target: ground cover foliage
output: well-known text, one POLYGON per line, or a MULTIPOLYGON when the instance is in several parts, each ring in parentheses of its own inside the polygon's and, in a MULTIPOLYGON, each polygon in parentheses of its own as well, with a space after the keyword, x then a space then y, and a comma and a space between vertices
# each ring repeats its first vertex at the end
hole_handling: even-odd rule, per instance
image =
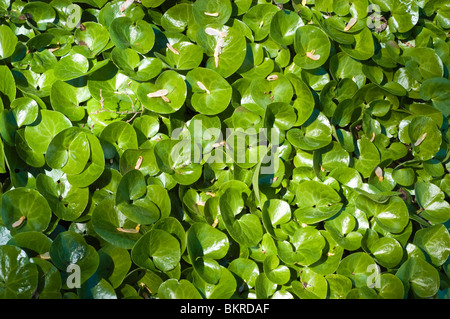
POLYGON ((186 298, 190 299, 347 298, 448 298, 450 281, 450 234, 449 120, 450 110, 449 49, 450 3, 438 0, 208 0, 185 1, 157 0, 125 1, 86 0, 18 1, 0 0, 0 298, 186 298))

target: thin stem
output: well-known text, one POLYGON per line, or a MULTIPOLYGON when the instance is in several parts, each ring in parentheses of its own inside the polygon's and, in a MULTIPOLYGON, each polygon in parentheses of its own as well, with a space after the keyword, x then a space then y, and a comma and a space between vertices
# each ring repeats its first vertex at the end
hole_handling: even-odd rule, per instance
POLYGON ((410 219, 411 219, 417 222, 421 225, 425 227, 429 227, 431 226, 427 221, 417 214, 421 212, 421 210, 419 210, 415 213, 410 213, 409 215, 410 219))

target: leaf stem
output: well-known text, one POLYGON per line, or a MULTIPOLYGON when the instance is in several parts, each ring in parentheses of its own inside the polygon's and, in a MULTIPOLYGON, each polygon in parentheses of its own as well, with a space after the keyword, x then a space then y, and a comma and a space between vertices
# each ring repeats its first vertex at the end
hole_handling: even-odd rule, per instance
POLYGON ((409 215, 410 219, 415 221, 417 222, 421 225, 425 227, 429 227, 431 226, 428 221, 425 220, 425 219, 418 215, 423 209, 420 209, 414 213, 410 213, 409 215))

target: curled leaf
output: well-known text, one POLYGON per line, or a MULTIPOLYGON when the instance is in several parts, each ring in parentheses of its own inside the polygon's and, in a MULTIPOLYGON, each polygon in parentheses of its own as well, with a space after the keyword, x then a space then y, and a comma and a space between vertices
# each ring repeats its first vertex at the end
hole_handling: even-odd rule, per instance
POLYGON ((165 96, 170 93, 169 92, 167 89, 161 89, 154 92, 148 93, 147 96, 148 97, 150 98, 159 97, 165 102, 170 103, 170 99, 165 96))
POLYGON ((123 12, 133 4, 134 0, 126 0, 124 4, 121 6, 120 11, 123 12))
POLYGON ((197 85, 198 85, 200 89, 204 90, 207 94, 211 94, 211 93, 201 81, 197 81, 197 85))
POLYGON ((178 55, 180 54, 179 51, 172 47, 174 46, 170 45, 170 43, 167 43, 166 45, 169 50, 175 54, 178 55))
POLYGON ((309 59, 314 60, 316 61, 320 59, 320 55, 316 54, 318 55, 315 54, 315 50, 311 50, 313 51, 306 52, 306 55, 309 59))
POLYGON ((383 170, 378 166, 375 170, 375 173, 378 178, 378 179, 380 182, 384 180, 383 174, 383 170))
POLYGON ((142 155, 141 157, 140 155, 136 163, 135 168, 135 169, 139 170, 141 166, 143 159, 142 155))
POLYGON ((140 229, 140 224, 139 224, 135 227, 137 228, 131 229, 125 229, 121 227, 115 228, 120 232, 127 233, 131 233, 134 234, 139 233, 140 229))
POLYGON ((219 12, 215 12, 211 13, 209 12, 204 12, 205 15, 213 17, 217 17, 219 16, 219 12))
POLYGON ((26 220, 26 216, 21 216, 17 221, 12 224, 13 229, 14 228, 17 228, 21 226, 24 221, 26 220))
POLYGON ((226 37, 227 33, 225 32, 220 31, 216 29, 210 27, 206 27, 208 28, 205 28, 205 33, 209 35, 215 36, 226 37))
POLYGON ((427 136, 427 132, 426 132, 418 138, 414 144, 414 146, 418 146, 424 141, 427 136))
POLYGON ((351 29, 356 23, 358 19, 356 17, 352 17, 349 21, 344 29, 344 31, 347 31, 351 29))
POLYGON ((217 42, 214 51, 214 59, 216 68, 220 67, 219 66, 219 55, 221 54, 224 44, 225 43, 223 38, 221 37, 220 37, 217 42))

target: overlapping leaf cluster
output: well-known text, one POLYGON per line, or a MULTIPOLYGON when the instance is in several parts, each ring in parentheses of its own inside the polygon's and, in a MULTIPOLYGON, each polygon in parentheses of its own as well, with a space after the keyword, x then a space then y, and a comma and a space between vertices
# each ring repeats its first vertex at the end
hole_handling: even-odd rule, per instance
POLYGON ((431 298, 447 298, 450 283, 449 126, 450 105, 449 52, 450 6, 445 0, 279 0, 113 1, 99 0, 1 1, 0 6, 0 179, 1 208, 0 231, 0 298, 431 298), (205 133, 200 143, 203 157, 199 160, 177 151, 182 136, 199 134, 194 121, 201 121, 200 133, 205 133), (79 266, 81 288, 70 287, 72 265, 79 266), (251 129, 269 128, 267 136, 252 138, 251 129), (247 137, 245 145, 233 145, 234 137, 247 137), (281 139, 278 149, 271 147, 275 132, 281 139), (276 169, 270 174, 263 170, 269 161, 276 169), (236 129, 233 136, 225 137, 226 128, 236 129), (244 156, 241 162, 230 155, 244 156))

